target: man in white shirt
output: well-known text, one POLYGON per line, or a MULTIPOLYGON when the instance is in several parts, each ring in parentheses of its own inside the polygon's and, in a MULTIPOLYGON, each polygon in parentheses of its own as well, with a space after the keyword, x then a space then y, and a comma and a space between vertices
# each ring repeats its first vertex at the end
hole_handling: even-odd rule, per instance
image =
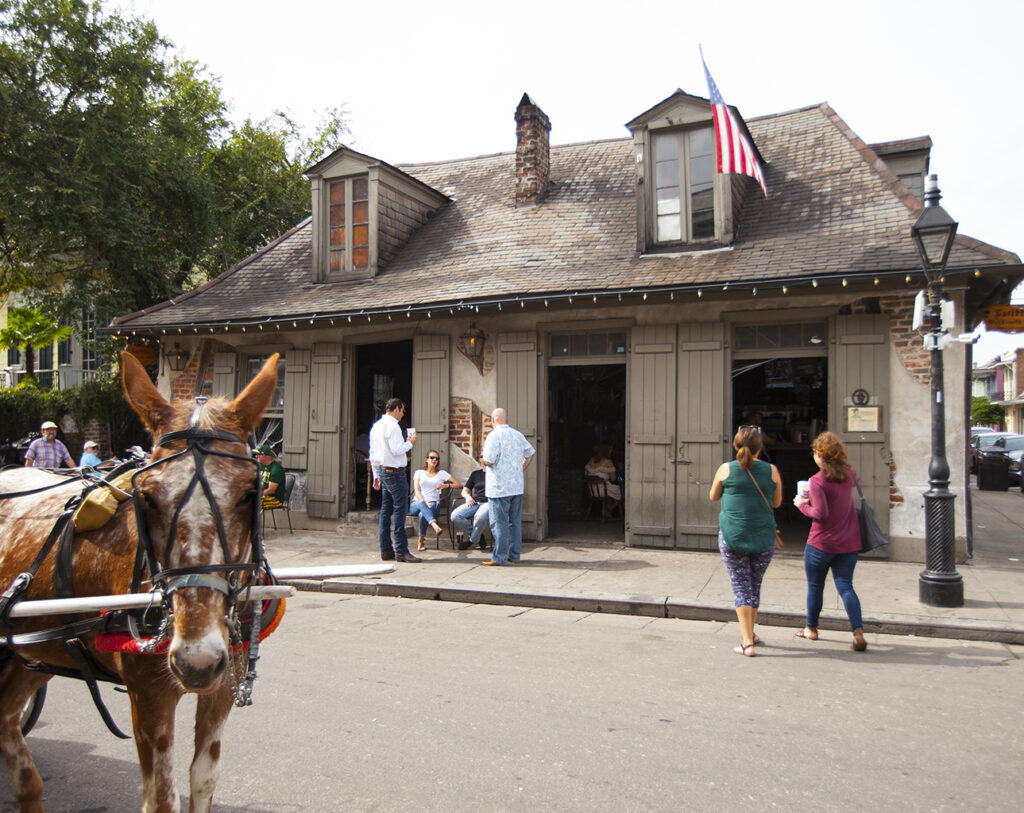
POLYGON ((400 398, 390 398, 385 406, 385 414, 372 426, 369 437, 369 453, 372 469, 374 489, 381 491, 381 505, 379 521, 379 540, 381 559, 415 563, 423 561, 409 551, 405 527, 408 505, 407 454, 416 443, 416 436, 405 441, 399 422, 405 414, 405 404, 400 398), (392 524, 395 536, 392 544, 392 524))

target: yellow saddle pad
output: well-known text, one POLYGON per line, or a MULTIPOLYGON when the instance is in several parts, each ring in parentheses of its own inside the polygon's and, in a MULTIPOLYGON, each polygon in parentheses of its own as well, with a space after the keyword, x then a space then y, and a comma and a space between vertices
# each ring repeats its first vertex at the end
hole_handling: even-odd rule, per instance
POLYGON ((118 505, 130 496, 131 487, 131 478, 135 471, 128 471, 110 481, 119 491, 104 486, 100 486, 92 490, 85 498, 72 517, 75 532, 80 532, 98 529, 107 523, 115 513, 118 505))

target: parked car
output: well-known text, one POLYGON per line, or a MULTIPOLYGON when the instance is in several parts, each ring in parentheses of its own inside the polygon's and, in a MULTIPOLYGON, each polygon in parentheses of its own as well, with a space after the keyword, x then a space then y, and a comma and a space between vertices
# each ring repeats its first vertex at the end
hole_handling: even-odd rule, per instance
POLYGON ((1022 456, 1024 456, 1024 435, 1015 435, 997 439, 995 443, 990 446, 982 453, 982 457, 994 454, 1002 454, 1009 458, 1009 483, 1021 485, 1021 474, 1022 456))
POLYGON ((982 454, 999 441, 1004 438, 1013 437, 1024 437, 1015 433, 1005 432, 991 432, 987 434, 980 434, 973 437, 970 442, 970 474, 977 474, 978 470, 978 462, 982 454))
POLYGON ((972 439, 978 435, 984 434, 988 434, 996 432, 998 430, 994 430, 989 427, 981 426, 971 426, 970 429, 971 437, 972 439))

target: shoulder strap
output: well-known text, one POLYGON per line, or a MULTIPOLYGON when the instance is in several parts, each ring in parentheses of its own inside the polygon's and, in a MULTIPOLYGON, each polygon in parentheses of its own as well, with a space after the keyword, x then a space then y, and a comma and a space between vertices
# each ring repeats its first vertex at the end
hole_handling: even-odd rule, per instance
POLYGON ((774 520, 774 510, 764 494, 762 490, 753 475, 751 469, 745 469, 758 491, 772 515, 774 520))
POLYGON ((862 501, 865 499, 859 481, 859 479, 851 468, 847 467, 848 471, 853 478, 859 495, 862 501))

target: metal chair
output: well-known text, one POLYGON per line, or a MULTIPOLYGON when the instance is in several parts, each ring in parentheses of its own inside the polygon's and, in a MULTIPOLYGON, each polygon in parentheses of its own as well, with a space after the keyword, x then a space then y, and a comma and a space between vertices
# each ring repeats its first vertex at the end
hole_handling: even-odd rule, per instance
POLYGON ((277 530, 276 519, 274 512, 281 510, 285 511, 287 516, 289 528, 289 532, 293 533, 292 525, 290 517, 290 501, 291 495, 296 479, 294 474, 286 474, 284 490, 281 499, 282 504, 278 506, 267 507, 263 508, 264 520, 264 528, 265 526, 265 514, 270 511, 274 529, 277 530))
MULTIPOLYGON (((452 488, 445 488, 439 492, 438 506, 435 512, 435 517, 436 521, 447 529, 449 539, 453 550, 456 548, 454 526, 450 519, 450 515, 457 497, 457 490, 452 488)), ((435 540, 436 549, 439 549, 439 545, 440 535, 435 540)))

